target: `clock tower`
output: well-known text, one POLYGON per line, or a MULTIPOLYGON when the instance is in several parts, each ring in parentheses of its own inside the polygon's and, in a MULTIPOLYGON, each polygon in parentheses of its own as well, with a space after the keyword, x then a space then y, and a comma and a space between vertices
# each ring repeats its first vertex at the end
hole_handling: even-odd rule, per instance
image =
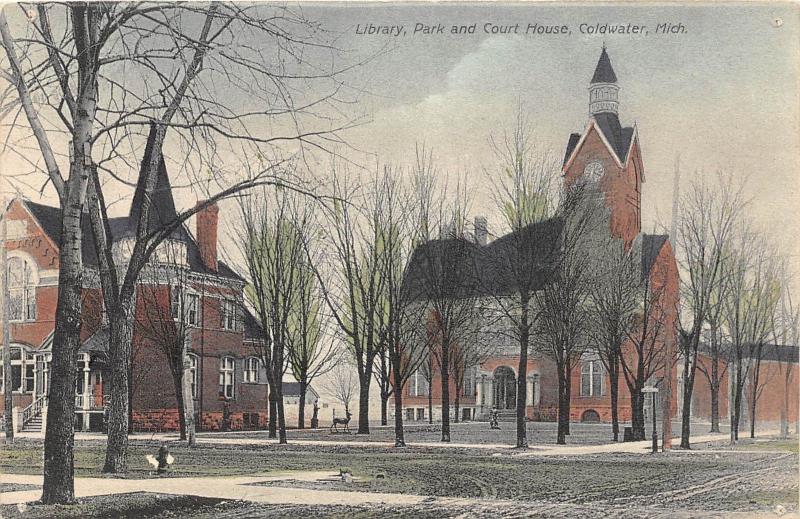
POLYGON ((589 85, 589 119, 583 132, 570 134, 563 163, 564 182, 567 186, 575 182, 586 182, 592 184, 602 193, 605 205, 609 211, 609 223, 611 234, 622 239, 628 248, 641 231, 641 184, 645 180, 636 125, 623 128, 619 118, 619 85, 607 51, 604 45, 589 85))

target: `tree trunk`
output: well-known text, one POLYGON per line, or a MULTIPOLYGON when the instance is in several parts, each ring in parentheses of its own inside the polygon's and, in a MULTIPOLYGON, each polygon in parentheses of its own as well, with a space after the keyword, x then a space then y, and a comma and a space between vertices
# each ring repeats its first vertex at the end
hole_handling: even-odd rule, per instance
POLYGON ((712 342, 711 377, 710 383, 711 401, 711 428, 710 432, 715 433, 720 433, 719 422, 719 390, 720 386, 719 373, 719 347, 717 341, 717 329, 716 324, 712 324, 711 332, 712 342))
POLYGON ((557 439, 557 444, 562 445, 566 444, 566 428, 565 424, 569 420, 567 407, 565 401, 566 390, 565 377, 565 366, 561 365, 558 365, 558 416, 557 439))
POLYGON ((7 442, 14 442, 14 427, 12 415, 13 403, 12 373, 10 347, 10 333, 9 318, 8 297, 7 242, 7 214, 2 214, 2 252, 0 256, 0 275, 2 290, 0 297, 0 318, 3 324, 2 339, 3 361, 3 381, 4 403, 5 436, 7 442))
POLYGON ((277 391, 274 383, 270 383, 269 393, 268 400, 269 398, 268 438, 274 439, 277 438, 277 417, 278 413, 276 395, 277 397, 277 391))
POLYGON ((565 434, 570 436, 570 424, 571 402, 571 367, 569 361, 568 361, 565 367, 565 420, 564 424, 565 428, 565 434))
POLYGON ((381 395, 381 425, 384 426, 388 425, 388 401, 390 396, 389 393, 382 388, 381 395))
POLYGON ((619 385, 619 362, 615 355, 613 360, 610 364, 609 375, 612 424, 613 442, 619 442, 619 420, 618 407, 619 385))
MULTIPOLYGON (((51 374, 48 410, 44 443, 43 490, 41 502, 45 504, 62 504, 74 501, 74 462, 73 453, 74 443, 75 391, 77 371, 77 353, 79 348, 82 317, 82 293, 81 219, 83 195, 73 185, 63 209, 62 232, 59 254, 58 296, 57 301, 50 373, 51 374)), ((85 194, 86 186, 85 181, 82 188, 85 194)), ((77 174, 73 165, 73 174, 77 174)))
POLYGON ((781 438, 786 439, 789 435, 789 424, 788 420, 789 410, 789 393, 791 374, 789 363, 787 362, 785 369, 785 375, 783 393, 783 401, 781 409, 781 424, 780 428, 781 432, 781 438))
POLYGON ((365 371, 363 375, 360 374, 359 379, 360 384, 359 391, 359 421, 357 434, 370 434, 369 425, 369 391, 371 379, 371 373, 365 371))
POLYGON ((132 295, 120 298, 120 308, 114 308, 109 314, 109 322, 110 342, 109 353, 112 377, 111 384, 111 398, 109 410, 107 446, 105 463, 103 473, 124 473, 127 469, 127 457, 129 414, 129 377, 131 357, 132 329, 136 300, 135 289, 132 295))
POLYGON ((527 431, 527 418, 526 411, 527 389, 527 371, 529 334, 527 318, 528 312, 527 304, 523 303, 523 311, 521 319, 520 334, 520 356, 518 366, 516 407, 516 448, 528 448, 527 431))
POLYGON ((433 404, 432 385, 432 379, 428 381, 428 420, 429 424, 433 424, 432 408, 433 404))
POLYGON ((298 429, 305 429, 305 410, 306 398, 307 384, 304 380, 300 380, 300 391, 298 413, 298 429))
POLYGON ((719 414, 719 386, 712 383, 711 386, 711 426, 710 433, 720 433, 719 414))
POLYGON ((185 410, 184 401, 183 387, 182 383, 183 379, 183 374, 173 369, 173 382, 176 398, 179 422, 179 440, 185 441, 187 439, 186 432, 185 410))
POLYGON ((445 345, 443 340, 442 351, 442 361, 440 362, 441 384, 442 423, 441 442, 450 442, 450 399, 449 384, 450 380, 449 367, 449 345, 445 345))
POLYGON ((646 439, 644 410, 645 396, 641 391, 641 387, 634 385, 633 388, 629 387, 631 394, 631 403, 632 431, 634 440, 641 441, 646 439))
POLYGON ((395 447, 405 447, 403 423, 402 410, 402 380, 397 365, 393 370, 395 382, 394 398, 395 408, 394 426, 395 432, 395 447))
POLYGON ((750 404, 750 438, 755 438, 756 414, 757 409, 758 389, 760 374, 761 354, 762 346, 761 343, 757 346, 756 363, 753 373, 753 379, 752 396, 750 404))
POLYGON ((285 410, 282 392, 282 385, 279 390, 279 393, 276 397, 276 402, 278 414, 278 434, 279 444, 286 444, 287 442, 286 428, 285 415, 285 410))
POLYGON ((683 376, 683 391, 682 414, 681 437, 681 448, 686 449, 690 449, 690 423, 691 403, 693 388, 693 377, 691 377, 691 372, 694 365, 691 361, 691 355, 688 351, 684 358, 683 376))
POLYGON ((737 358, 736 361, 734 397, 733 418, 731 426, 732 441, 734 442, 738 441, 739 426, 741 418, 742 396, 744 383, 742 370, 743 368, 741 358, 737 358))
POLYGON ((192 374, 189 368, 189 364, 188 355, 184 355, 184 360, 182 377, 183 377, 181 388, 183 399, 183 412, 187 443, 190 448, 196 446, 196 428, 194 410, 194 399, 191 388, 192 384, 192 374))
POLYGON ((455 389, 456 389, 454 397, 454 423, 459 423, 460 398, 461 390, 457 385, 455 389))

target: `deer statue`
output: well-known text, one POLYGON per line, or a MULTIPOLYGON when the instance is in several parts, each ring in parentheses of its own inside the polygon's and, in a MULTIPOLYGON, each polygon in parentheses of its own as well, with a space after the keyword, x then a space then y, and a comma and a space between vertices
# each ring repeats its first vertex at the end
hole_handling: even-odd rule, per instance
POLYGON ((342 432, 350 433, 349 427, 349 423, 351 419, 352 415, 348 409, 346 409, 346 418, 333 418, 333 422, 331 426, 331 432, 339 432, 338 424, 343 426, 342 432))

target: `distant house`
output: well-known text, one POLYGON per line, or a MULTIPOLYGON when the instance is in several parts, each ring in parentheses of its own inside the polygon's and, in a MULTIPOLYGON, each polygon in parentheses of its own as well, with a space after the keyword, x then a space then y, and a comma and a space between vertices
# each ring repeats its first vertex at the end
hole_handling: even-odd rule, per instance
MULTIPOLYGON (((291 428, 297 427, 298 423, 300 398, 301 394, 299 382, 291 382, 283 381, 282 387, 286 425, 291 428)), ((322 413, 322 402, 320 402, 320 395, 310 384, 306 389, 304 418, 305 416, 305 427, 309 427, 313 412, 314 404, 316 401, 322 413)))

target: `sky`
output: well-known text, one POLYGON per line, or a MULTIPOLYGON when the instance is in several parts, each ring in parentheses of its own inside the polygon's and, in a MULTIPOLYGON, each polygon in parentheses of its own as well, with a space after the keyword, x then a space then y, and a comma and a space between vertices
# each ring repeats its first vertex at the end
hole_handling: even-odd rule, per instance
MULTIPOLYGON (((343 52, 342 61, 367 61, 344 75, 347 94, 356 101, 348 108, 362 117, 363 124, 345 134, 354 162, 366 165, 377 162, 411 164, 417 142, 433 151, 442 170, 468 177, 474 200, 473 212, 488 215, 490 226, 499 224, 488 193, 496 163, 488 140, 512 129, 516 107, 521 104, 540 146, 562 157, 570 133, 583 131, 588 119, 588 84, 604 43, 621 86, 619 114, 624 126, 637 124, 644 162, 643 229, 649 233, 670 222, 676 161, 680 161, 682 190, 690 189, 690 181, 724 170, 737 181, 745 181, 752 201, 747 213, 793 262, 797 274, 798 245, 794 235, 798 226, 800 151, 800 10, 790 3, 640 4, 568 4, 346 3, 301 3, 305 16, 320 23, 343 52), (528 24, 568 26, 568 35, 486 34, 483 26, 488 23, 500 26, 518 24, 522 34, 528 24), (581 34, 580 25, 625 24, 646 25, 647 34, 581 34), (404 26, 405 36, 356 34, 367 26, 404 26), (411 34, 417 24, 444 25, 444 34, 411 34), (680 34, 655 34, 659 23, 682 24, 685 29, 680 34), (476 25, 474 34, 448 35, 451 25, 476 25)), ((13 171, 26 166, 8 154, 0 158, 1 170, 13 171)), ((185 207, 193 205, 197 195, 183 192, 177 202, 185 207)))

